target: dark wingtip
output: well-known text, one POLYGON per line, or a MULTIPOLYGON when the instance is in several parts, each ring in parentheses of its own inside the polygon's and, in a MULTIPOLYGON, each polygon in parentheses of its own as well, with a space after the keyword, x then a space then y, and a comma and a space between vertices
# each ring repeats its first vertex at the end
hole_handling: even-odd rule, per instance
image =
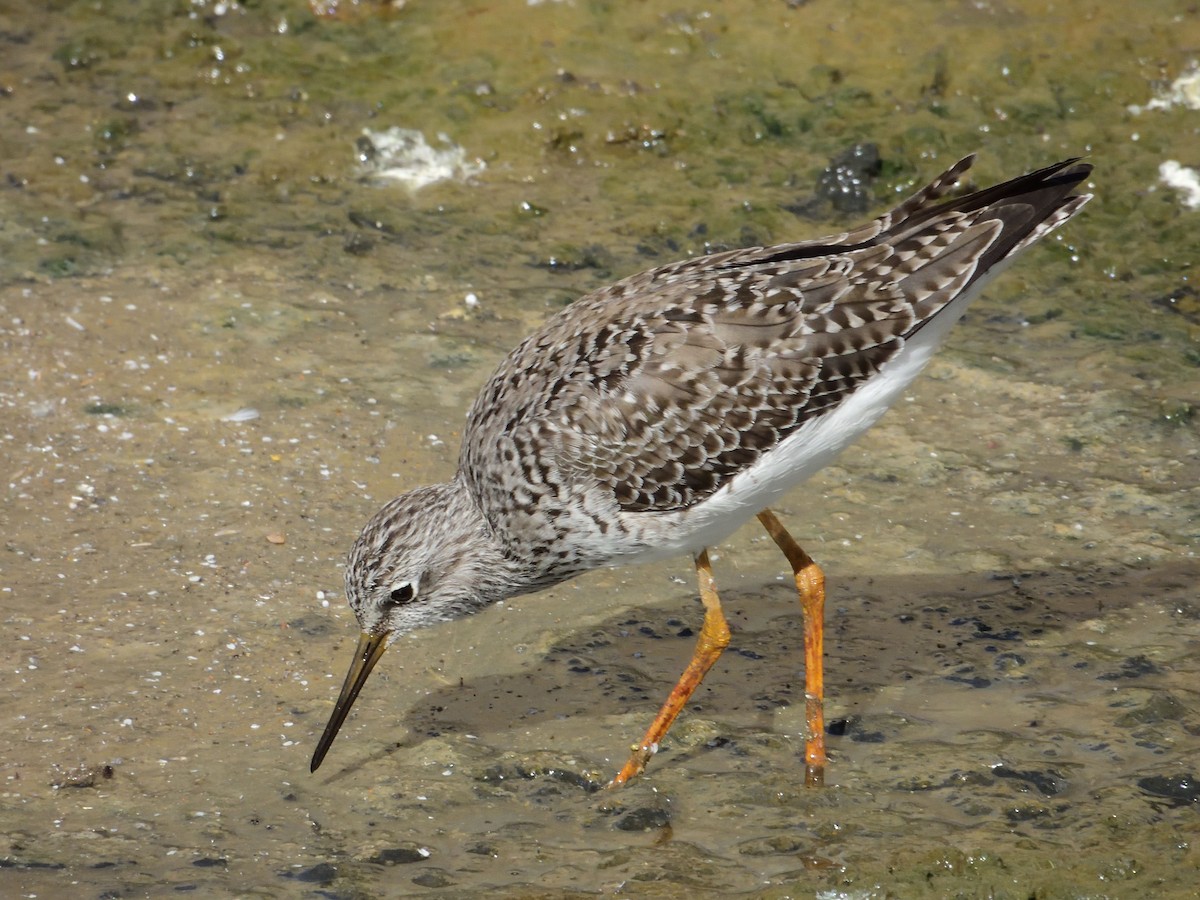
POLYGON ((1045 173, 1048 177, 1043 180, 1046 185, 1060 185, 1073 186, 1081 182, 1091 174, 1094 168, 1093 164, 1082 161, 1083 157, 1074 157, 1062 161, 1035 174, 1045 173))

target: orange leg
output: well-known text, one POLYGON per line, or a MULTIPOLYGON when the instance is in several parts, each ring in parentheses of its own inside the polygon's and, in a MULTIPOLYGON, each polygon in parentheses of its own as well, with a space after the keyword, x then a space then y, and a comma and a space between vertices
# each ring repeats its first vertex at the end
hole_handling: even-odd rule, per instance
POLYGON ((826 759, 823 702, 823 656, 824 574, 820 568, 795 541, 775 515, 768 509, 758 514, 758 519, 792 565, 803 616, 805 659, 806 738, 805 753, 806 768, 805 783, 809 788, 823 785, 826 759))
POLYGON ((616 787, 641 774, 652 755, 657 751, 659 743, 711 667, 730 642, 730 630, 722 611, 707 552, 703 550, 696 557, 695 562, 699 583, 700 597, 705 608, 705 615, 701 632, 692 659, 640 743, 634 746, 629 760, 608 786, 616 787))

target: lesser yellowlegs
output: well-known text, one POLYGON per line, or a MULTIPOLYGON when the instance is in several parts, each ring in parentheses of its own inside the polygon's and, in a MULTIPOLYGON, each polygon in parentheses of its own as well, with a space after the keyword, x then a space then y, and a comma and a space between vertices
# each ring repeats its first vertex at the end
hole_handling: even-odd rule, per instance
POLYGON ((345 682, 311 762, 316 771, 371 671, 392 639, 414 629, 467 616, 503 599, 545 588, 597 567, 646 561, 684 552, 693 555, 706 615, 692 661, 613 784, 638 775, 730 637, 706 551, 755 514, 791 563, 803 610, 806 677, 806 783, 820 784, 825 763, 822 656, 824 576, 769 509, 784 493, 825 465, 880 417, 910 384, 979 290, 1020 252, 1074 215, 1091 196, 1070 194, 1092 167, 1071 159, 964 197, 942 200, 974 160, 968 156, 889 213, 853 231, 809 241, 719 253, 666 265, 590 293, 554 316, 509 355, 485 384, 468 415, 457 473, 450 482, 418 488, 387 503, 366 525, 350 552, 345 591, 362 631, 345 682))

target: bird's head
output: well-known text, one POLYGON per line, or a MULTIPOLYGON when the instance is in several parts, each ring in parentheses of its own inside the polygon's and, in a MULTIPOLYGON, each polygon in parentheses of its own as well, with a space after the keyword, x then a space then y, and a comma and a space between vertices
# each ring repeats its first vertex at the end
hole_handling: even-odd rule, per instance
POLYGON ((480 512, 459 482, 421 487, 390 501, 366 524, 350 552, 346 574, 346 595, 362 632, 332 715, 314 753, 310 770, 317 770, 356 698, 385 649, 397 637, 420 627, 460 618, 506 596, 503 557, 494 544, 480 512))

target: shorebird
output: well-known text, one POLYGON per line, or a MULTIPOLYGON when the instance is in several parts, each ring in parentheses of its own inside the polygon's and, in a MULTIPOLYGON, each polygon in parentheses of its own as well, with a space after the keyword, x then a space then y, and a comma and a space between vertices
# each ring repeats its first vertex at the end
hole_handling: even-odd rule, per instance
POLYGON ((730 637, 706 551, 755 515, 791 564, 803 612, 806 706, 805 781, 822 784, 826 760, 823 714, 823 573, 769 509, 785 493, 824 466, 879 418, 911 383, 980 290, 1022 251, 1076 214, 1091 196, 1070 193, 1092 169, 1073 158, 965 196, 944 199, 975 159, 969 155, 890 212, 855 230, 814 240, 722 252, 665 265, 592 292, 552 317, 505 358, 485 384, 468 414, 457 471, 450 482, 417 488, 387 503, 364 527, 349 555, 345 592, 362 631, 350 667, 310 766, 316 771, 376 663, 394 638, 419 628, 458 619, 507 598, 540 590, 597 567, 642 562, 684 553, 693 556, 705 618, 692 659, 654 721, 610 784, 619 786, 640 773, 730 637))

